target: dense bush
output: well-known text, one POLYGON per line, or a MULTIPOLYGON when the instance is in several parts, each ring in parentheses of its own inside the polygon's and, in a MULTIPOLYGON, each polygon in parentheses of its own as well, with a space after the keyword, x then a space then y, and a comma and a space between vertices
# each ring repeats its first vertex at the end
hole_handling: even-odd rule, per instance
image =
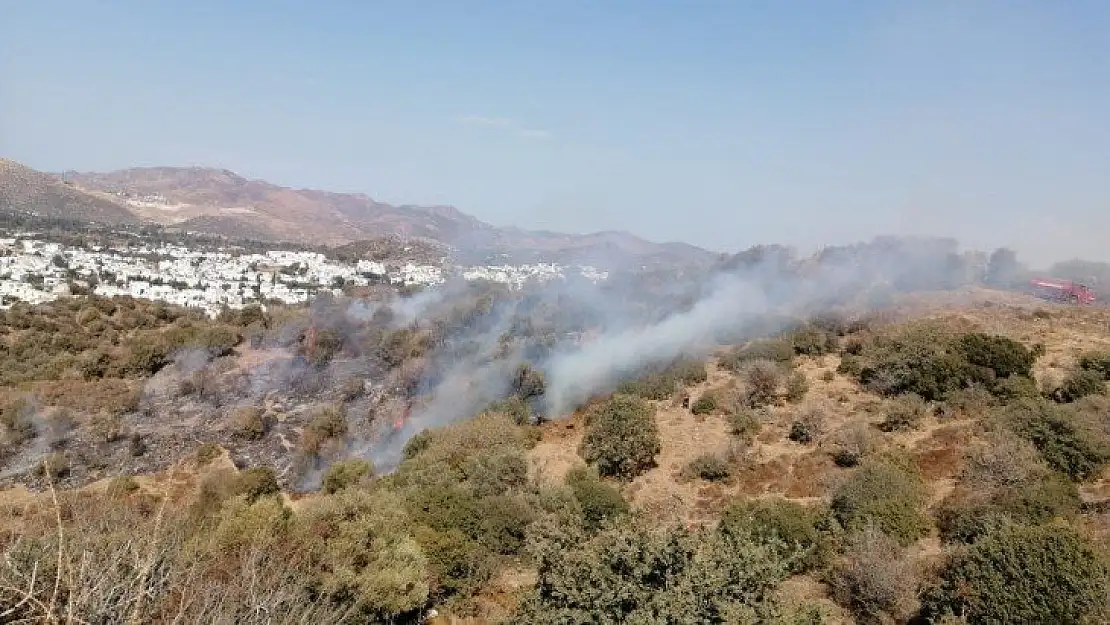
POLYGON ((579 467, 569 471, 566 477, 566 484, 572 491, 574 496, 581 508, 584 526, 591 530, 599 528, 608 521, 628 514, 629 506, 616 488, 601 481, 595 469, 579 467))
POLYGON ((803 412, 792 422, 788 437, 792 441, 804 444, 816 442, 825 432, 825 422, 826 418, 823 410, 819 408, 813 408, 803 412))
POLYGON ((903 545, 909 545, 926 534, 929 527, 928 522, 922 511, 925 501, 925 491, 921 479, 906 462, 883 458, 863 463, 834 493, 831 506, 832 512, 841 525, 851 531, 860 531, 870 523, 874 523, 882 532, 889 535, 903 545))
POLYGON ((755 438, 761 430, 763 426, 759 411, 743 406, 736 410, 731 412, 728 416, 729 431, 733 435, 746 442, 749 442, 755 438))
POLYGON ((723 512, 718 531, 739 536, 749 535, 762 540, 778 539, 782 541, 783 555, 788 555, 800 549, 800 553, 794 562, 794 572, 800 572, 823 565, 829 556, 830 543, 824 532, 827 525, 827 511, 783 499, 773 498, 731 503, 723 512))
POLYGON ((880 337, 860 348, 858 369, 861 382, 874 391, 887 396, 914 393, 929 401, 939 401, 960 390, 979 385, 995 392, 1003 382, 1016 379, 1029 381, 1036 354, 1021 344, 1008 338, 978 333, 958 334, 938 324, 922 323, 903 328, 898 332, 880 337))
POLYGON ((1078 360, 1079 367, 1085 370, 1095 371, 1102 374, 1104 379, 1110 381, 1110 352, 1100 351, 1084 353, 1078 360))
POLYGON ((866 421, 858 420, 846 425, 834 434, 832 454, 835 463, 842 467, 853 467, 857 465, 866 457, 874 451, 877 445, 876 436, 866 421))
POLYGON ((533 542, 532 550, 538 565, 538 582, 521 603, 512 621, 540 625, 560 623, 742 623, 775 621, 780 612, 773 590, 787 575, 791 564, 779 545, 716 532, 693 533, 680 529, 650 530, 634 524, 613 526, 592 537, 575 528, 546 523, 533 542))
POLYGON ((1013 376, 1032 377, 1032 365, 1036 360, 1036 354, 1021 343, 1005 337, 978 333, 968 333, 959 338, 957 345, 966 360, 973 365, 990 369, 998 379, 1013 376))
POLYGON ((1004 524, 988 533, 966 550, 954 554, 941 573, 939 584, 925 596, 925 614, 930 615, 949 613, 966 618, 969 623, 1061 623, 1104 622, 1110 575, 1103 554, 1070 527, 1058 524, 1027 526, 1004 524))
POLYGON ((1086 369, 1078 369, 1071 372, 1065 377, 1060 386, 1052 392, 1052 398, 1061 403, 1071 403, 1092 395, 1107 395, 1107 386, 1106 379, 1101 371, 1086 369))
POLYGON ((1042 400, 1027 400, 1012 405, 1004 413, 1004 420, 1017 435, 1030 441, 1038 450, 1049 465, 1075 481, 1081 481, 1094 477, 1110 460, 1110 441, 1105 433, 1085 422, 1074 408, 1067 406, 1057 406, 1042 400))
POLYGON ((835 352, 838 348, 838 341, 835 334, 813 325, 798 329, 789 336, 795 353, 799 355, 819 356, 835 352))
POLYGON ((322 491, 327 494, 333 494, 366 481, 373 476, 373 465, 368 461, 360 459, 351 459, 332 464, 324 475, 322 482, 322 491))
POLYGON ((782 371, 776 363, 766 360, 755 360, 747 363, 743 368, 744 396, 747 405, 754 408, 765 406, 773 403, 778 395, 778 391, 783 381, 782 371))
POLYGON ((885 419, 880 425, 880 429, 887 432, 917 430, 928 413, 928 406, 925 401, 915 394, 909 394, 890 401, 885 405, 885 419))
POLYGON ((601 475, 630 479, 655 466, 655 456, 660 452, 660 441, 654 413, 650 406, 639 399, 625 395, 616 394, 592 407, 587 414, 587 431, 578 451, 586 461, 596 466, 601 475))
POLYGON ((788 376, 786 380, 785 387, 786 399, 791 402, 797 403, 804 399, 809 390, 810 386, 805 374, 799 371, 795 371, 788 376))
POLYGON ((710 414, 718 409, 719 402, 717 394, 713 392, 705 392, 691 405, 691 412, 696 415, 705 415, 710 414))
POLYGON ((720 359, 721 366, 733 372, 741 372, 747 364, 756 361, 768 361, 785 365, 792 363, 795 354, 793 342, 786 339, 760 339, 744 346, 732 349, 720 359))
POLYGON ((633 395, 652 400, 664 400, 669 398, 679 389, 686 386, 703 383, 707 380, 708 376, 704 362, 690 359, 682 359, 674 362, 662 369, 649 371, 635 379, 625 381, 618 386, 617 391, 623 394, 633 395))
POLYGON ((723 481, 732 476, 732 469, 727 460, 718 454, 710 453, 703 453, 693 459, 683 470, 686 477, 697 478, 708 481, 723 481))

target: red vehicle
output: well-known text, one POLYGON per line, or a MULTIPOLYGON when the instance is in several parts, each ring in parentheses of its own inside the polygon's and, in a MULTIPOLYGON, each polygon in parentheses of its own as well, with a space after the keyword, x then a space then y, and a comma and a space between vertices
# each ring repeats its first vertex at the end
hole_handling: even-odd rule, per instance
POLYGON ((1092 304, 1096 299, 1094 292, 1087 286, 1068 280, 1064 280, 1041 278, 1034 278, 1030 282, 1034 295, 1046 300, 1078 304, 1092 304))

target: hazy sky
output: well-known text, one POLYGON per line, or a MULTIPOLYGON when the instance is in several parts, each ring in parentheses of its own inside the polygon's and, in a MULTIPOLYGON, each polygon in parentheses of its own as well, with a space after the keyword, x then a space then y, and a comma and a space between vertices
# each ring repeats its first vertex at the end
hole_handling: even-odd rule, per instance
POLYGON ((801 246, 848 242, 883 233, 947 234, 977 248, 1011 244, 1033 261, 1078 256, 1110 258, 1110 3, 1103 1, 844 2, 543 0, 531 2, 425 1, 6 1, 0 21, 0 154, 45 170, 102 170, 142 165, 213 165, 287 185, 362 192, 391 203, 449 203, 492 223, 578 232, 622 228, 654 240, 681 240, 724 251, 770 241, 801 246))

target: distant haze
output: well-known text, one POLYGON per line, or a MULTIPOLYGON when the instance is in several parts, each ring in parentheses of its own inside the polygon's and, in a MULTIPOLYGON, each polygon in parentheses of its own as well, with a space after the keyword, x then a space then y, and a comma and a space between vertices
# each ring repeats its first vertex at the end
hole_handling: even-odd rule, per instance
POLYGON ((393 204, 450 204, 493 224, 574 232, 622 229, 655 241, 679 240, 726 252, 765 242, 795 245, 802 250, 889 234, 950 235, 979 250, 1009 245, 1035 265, 1075 256, 1110 261, 1105 244, 1110 225, 1110 4, 1099 2, 1015 2, 603 3, 573 2, 272 3, 266 2, 91 3, 43 0, 6 5, 0 25, 0 154, 42 170, 100 171, 147 165, 211 165, 285 185, 364 193, 393 204))

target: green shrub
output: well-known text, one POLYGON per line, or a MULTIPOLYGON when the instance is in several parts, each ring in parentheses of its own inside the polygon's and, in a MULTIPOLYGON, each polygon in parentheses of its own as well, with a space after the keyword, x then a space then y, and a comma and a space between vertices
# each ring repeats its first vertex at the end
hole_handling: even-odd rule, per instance
POLYGON ((597 529, 610 520, 627 515, 630 509, 618 489, 601 481, 596 471, 586 467, 578 467, 569 471, 565 479, 567 484, 581 508, 584 525, 590 529, 597 529))
POLYGON ((708 453, 703 453, 690 461, 683 471, 686 476, 693 478, 698 478, 712 482, 725 480, 732 476, 732 470, 728 462, 718 454, 708 453))
POLYGON ((586 415, 587 431, 578 452, 587 462, 595 465, 601 475, 630 479, 655 466, 655 457, 660 451, 660 441, 653 409, 641 400, 625 395, 617 394, 591 408, 586 415))
POLYGON ((819 356, 835 352, 838 347, 837 335, 815 326, 808 326, 791 333, 790 338, 795 355, 819 356))
POLYGON ((663 369, 650 371, 635 379, 626 381, 620 384, 617 389, 619 393, 638 396, 650 400, 661 401, 670 398, 679 388, 690 385, 704 383, 708 378, 705 362, 689 359, 683 359, 675 362, 663 369))
POLYGON ((809 383, 804 373, 799 371, 795 371, 788 376, 786 382, 786 397, 788 401, 795 403, 802 401, 808 392, 810 387, 809 383))
POLYGON ((865 421, 855 421, 848 424, 835 433, 832 453, 834 461, 840 467, 855 467, 867 456, 873 452, 876 446, 875 436, 870 427, 865 421))
POLYGON ((383 492, 372 495, 360 490, 348 490, 322 500, 307 509, 301 525, 304 529, 303 540, 311 550, 315 576, 313 587, 318 595, 352 607, 369 622, 390 622, 427 604, 430 592, 427 573, 430 564, 417 542, 410 538, 404 503, 396 496, 383 492))
POLYGON ((223 451, 220 446, 214 443, 204 443, 198 447, 195 453, 195 460, 198 466, 203 467, 222 455, 223 451))
POLYGON ((909 394, 897 398, 887 403, 885 409, 886 417, 880 425, 880 429, 886 432, 917 430, 928 413, 928 406, 924 400, 915 394, 909 394))
POLYGON ((906 463, 883 460, 864 462, 834 493, 832 501, 832 511, 837 520, 850 531, 860 531, 869 523, 874 523, 884 533, 889 535, 903 545, 909 545, 926 534, 929 526, 921 511, 925 501, 925 493, 921 479, 906 463))
POLYGON ((577 528, 548 524, 536 537, 532 551, 537 562, 538 582, 521 602, 511 622, 550 625, 558 623, 748 623, 772 621, 779 612, 775 589, 787 575, 792 562, 782 557, 780 548, 743 537, 733 537, 717 532, 692 533, 682 529, 650 530, 631 523, 612 526, 591 537, 577 528))
POLYGON ((997 378, 1005 378, 1015 376, 1031 377, 1033 364, 1036 360, 1036 355, 1022 344, 1009 338, 978 333, 970 333, 961 337, 957 343, 959 350, 967 361, 976 366, 991 369, 997 378))
POLYGON ((742 440, 749 442, 755 438, 761 430, 763 426, 758 412, 754 409, 745 407, 741 408, 729 414, 728 419, 730 433, 742 440))
POLYGON ((1095 371, 1101 373, 1106 380, 1110 381, 1110 352, 1104 351, 1087 352, 1081 356, 1078 361, 1079 367, 1085 370, 1095 371))
POLYGON ((947 612, 965 618, 972 623, 1063 623, 1104 622, 1110 573, 1103 555, 1076 531, 1065 525, 1054 524, 1038 526, 1002 525, 981 538, 965 551, 957 552, 941 572, 939 583, 926 594, 924 615, 938 616, 947 612))
POLYGON ((696 415, 706 415, 715 412, 718 408, 718 399, 716 393, 711 391, 702 394, 691 406, 691 412, 696 415))
POLYGON ((1058 388, 1052 393, 1053 399, 1061 403, 1071 403, 1088 396, 1107 394, 1106 380, 1102 372, 1088 369, 1079 369, 1069 373, 1058 388))
POLYGON ((779 388, 783 381, 781 369, 773 362, 766 360, 756 360, 747 363, 743 371, 745 386, 745 401, 751 407, 756 408, 772 404, 777 397, 779 388))
POLYGON ((351 459, 332 464, 324 475, 322 482, 322 491, 327 494, 333 494, 366 481, 373 476, 373 465, 368 461, 360 459, 351 459))
POLYGON ((826 417, 824 412, 819 408, 813 408, 802 413, 797 419, 792 422, 788 436, 789 440, 803 444, 807 444, 815 442, 824 434, 826 417))
POLYGON ((858 356, 850 355, 843 355, 836 369, 836 373, 847 376, 858 377, 862 374, 863 368, 863 362, 858 356))
POLYGON ((300 452, 310 455, 322 455, 327 452, 326 446, 340 443, 347 435, 348 428, 346 418, 346 413, 342 406, 327 405, 316 410, 302 433, 300 444, 300 452))
POLYGON ((1110 459, 1110 445, 1105 434, 1082 422, 1074 408, 1067 406, 1057 406, 1041 400, 1028 400, 1012 405, 1005 413, 1006 422, 1017 435, 1030 441, 1039 451, 1048 464, 1074 481, 1084 481, 1097 475, 1110 459))
POLYGON ((794 345, 789 339, 759 339, 744 346, 732 349, 720 359, 721 366, 733 372, 741 372, 745 365, 754 361, 768 361, 785 365, 792 363, 794 356, 794 345))
POLYGON ((803 572, 823 565, 830 555, 829 549, 830 545, 823 532, 828 520, 826 511, 779 498, 770 498, 751 501, 741 501, 730 504, 723 513, 717 531, 740 536, 749 535, 765 542, 773 539, 782 540, 783 555, 787 556, 798 549, 803 551, 795 560, 793 572, 803 572))
POLYGON ((275 473, 271 467, 253 467, 240 472, 236 479, 235 491, 245 496, 248 502, 252 502, 262 497, 279 493, 280 489, 275 473))

